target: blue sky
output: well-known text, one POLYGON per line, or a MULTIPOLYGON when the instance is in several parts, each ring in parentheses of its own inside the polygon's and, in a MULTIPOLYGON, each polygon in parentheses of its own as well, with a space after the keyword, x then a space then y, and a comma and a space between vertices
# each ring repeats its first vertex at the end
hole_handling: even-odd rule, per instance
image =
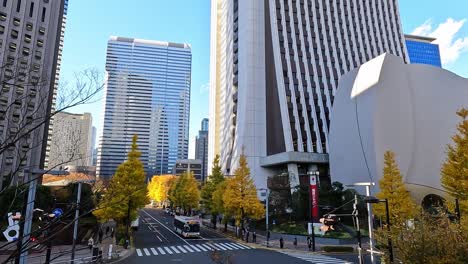
MULTIPOLYGON (((69 6, 64 45, 61 76, 63 81, 72 80, 73 74, 87 68, 95 68, 104 73, 107 40, 111 35, 176 42, 185 42, 192 45, 192 78, 190 128, 190 152, 193 152, 193 140, 199 129, 202 118, 208 117, 208 101, 210 26, 210 0, 204 0, 89 0, 71 0, 69 6)), ((468 77, 468 22, 464 22, 468 17, 468 0, 450 0, 441 5, 441 0, 399 0, 400 12, 405 33, 417 32, 421 34, 439 37, 442 56, 448 61, 444 67, 464 77, 468 77)), ((102 109, 103 99, 92 104, 75 108, 72 112, 92 112, 94 125, 100 128, 102 121, 102 109)))

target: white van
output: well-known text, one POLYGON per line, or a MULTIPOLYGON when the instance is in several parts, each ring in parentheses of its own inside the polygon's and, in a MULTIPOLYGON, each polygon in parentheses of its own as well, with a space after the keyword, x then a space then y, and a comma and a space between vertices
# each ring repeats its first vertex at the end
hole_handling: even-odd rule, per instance
POLYGON ((135 220, 131 222, 131 228, 136 231, 138 230, 139 224, 139 217, 140 219, 139 215, 135 220))

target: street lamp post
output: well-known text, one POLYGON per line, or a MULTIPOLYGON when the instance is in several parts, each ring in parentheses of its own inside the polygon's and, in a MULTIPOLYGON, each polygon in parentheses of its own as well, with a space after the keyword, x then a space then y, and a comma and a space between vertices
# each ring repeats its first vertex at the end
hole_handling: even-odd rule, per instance
MULTIPOLYGON (((364 202, 368 204, 374 203, 378 203, 382 202, 385 203, 386 215, 387 226, 387 230, 390 234, 390 219, 389 212, 388 199, 379 199, 375 197, 371 196, 367 196, 364 198, 364 202)), ((389 235, 388 239, 388 243, 389 257, 390 263, 393 263, 394 258, 393 256, 393 252, 392 243, 390 235, 389 235)))
MULTIPOLYGON (((373 227, 372 208, 371 203, 367 203, 368 218, 369 238, 369 244, 371 256, 371 263, 375 263, 373 247, 374 242, 373 239, 373 227)), ((366 195, 368 196, 372 195, 370 193, 370 187, 375 185, 375 183, 373 182, 357 182, 357 183, 346 185, 347 187, 364 186, 365 186, 366 190, 366 195)))
POLYGON ((71 264, 75 263, 74 262, 75 254, 76 243, 78 232, 79 216, 81 197, 82 183, 93 182, 94 182, 94 180, 90 180, 88 181, 78 181, 78 185, 77 196, 76 205, 74 222, 73 237, 72 245, 71 260, 71 264))

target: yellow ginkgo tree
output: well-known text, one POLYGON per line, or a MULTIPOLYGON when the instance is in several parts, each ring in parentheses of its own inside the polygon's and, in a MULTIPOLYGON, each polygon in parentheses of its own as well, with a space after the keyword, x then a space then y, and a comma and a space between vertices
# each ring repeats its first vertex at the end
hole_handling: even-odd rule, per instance
POLYGON ((441 182, 443 187, 450 195, 452 197, 459 200, 462 213, 462 215, 466 215, 468 212, 468 109, 462 108, 456 114, 462 119, 457 126, 457 133, 452 138, 453 144, 447 146, 447 160, 443 163, 441 171, 441 182))
POLYGON ((244 221, 246 218, 255 219, 261 219, 265 214, 265 210, 263 205, 258 198, 256 187, 250 174, 250 169, 248 166, 246 157, 242 154, 239 161, 239 166, 235 171, 233 177, 227 180, 226 188, 223 196, 224 208, 226 215, 232 216, 235 220, 237 226, 240 226, 242 231, 244 225, 244 221))
POLYGON ((137 140, 137 135, 133 135, 131 148, 127 156, 127 160, 120 164, 110 181, 109 186, 104 194, 102 199, 99 203, 97 210, 93 213, 102 221, 107 221, 108 219, 112 219, 116 221, 118 226, 118 232, 123 232, 125 227, 128 226, 130 221, 134 220, 137 216, 137 211, 148 203, 146 181, 145 183, 146 176, 143 164, 140 159, 141 153, 138 149, 137 140))

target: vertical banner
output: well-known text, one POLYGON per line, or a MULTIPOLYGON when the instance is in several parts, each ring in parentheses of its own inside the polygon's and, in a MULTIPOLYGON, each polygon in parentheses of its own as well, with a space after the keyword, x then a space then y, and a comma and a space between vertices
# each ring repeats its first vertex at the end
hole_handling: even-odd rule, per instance
POLYGON ((312 222, 317 222, 319 212, 318 203, 318 198, 317 177, 316 175, 311 175, 309 176, 310 178, 310 197, 309 197, 311 201, 311 210, 312 222))

